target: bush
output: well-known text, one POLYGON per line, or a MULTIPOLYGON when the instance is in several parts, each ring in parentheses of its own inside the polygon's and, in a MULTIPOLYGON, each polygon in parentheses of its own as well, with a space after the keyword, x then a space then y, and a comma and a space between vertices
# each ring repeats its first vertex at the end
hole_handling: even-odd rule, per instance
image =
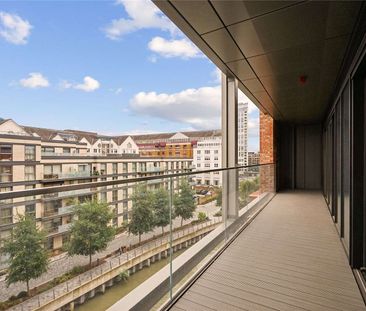
POLYGON ((198 215, 198 220, 200 221, 204 221, 208 218, 207 217, 206 213, 203 212, 199 212, 198 215))
POLYGON ((21 291, 20 294, 19 292, 17 296, 15 296, 19 299, 22 298, 27 297, 27 292, 25 291, 21 291))
POLYGON ((222 216, 222 210, 221 209, 213 215, 216 217, 218 217, 222 216))
POLYGON ((85 272, 86 268, 82 266, 77 266, 73 268, 67 273, 69 273, 73 276, 79 275, 80 274, 84 272, 85 272))
POLYGON ((119 276, 121 280, 121 281, 125 281, 129 278, 129 274, 128 271, 122 271, 119 275, 119 276))

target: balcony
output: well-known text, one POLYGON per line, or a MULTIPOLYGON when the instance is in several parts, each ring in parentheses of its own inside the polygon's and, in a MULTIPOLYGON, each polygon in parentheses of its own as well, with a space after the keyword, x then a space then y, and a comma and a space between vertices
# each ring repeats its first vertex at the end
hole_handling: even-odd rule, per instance
POLYGON ((323 197, 319 192, 294 192, 278 193, 274 198, 255 219, 226 249, 182 295, 169 310, 228 310, 229 306, 233 309, 258 310, 352 310, 356 311, 366 310, 365 306, 342 245, 339 239, 323 197))

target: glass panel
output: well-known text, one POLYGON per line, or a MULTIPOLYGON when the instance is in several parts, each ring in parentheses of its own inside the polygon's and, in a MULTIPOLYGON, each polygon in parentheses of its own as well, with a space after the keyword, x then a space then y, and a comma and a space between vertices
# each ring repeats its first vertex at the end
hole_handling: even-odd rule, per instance
POLYGON ((36 159, 36 148, 35 146, 27 145, 25 147, 25 161, 35 161, 36 159))
POLYGON ((0 165, 0 182, 8 182, 12 181, 12 166, 10 166, 0 165))

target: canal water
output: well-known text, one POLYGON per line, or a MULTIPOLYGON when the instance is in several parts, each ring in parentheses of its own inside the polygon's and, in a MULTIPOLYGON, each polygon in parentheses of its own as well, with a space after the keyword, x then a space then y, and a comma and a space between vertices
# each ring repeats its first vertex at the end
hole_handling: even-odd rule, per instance
MULTIPOLYGON (((88 300, 83 304, 74 308, 78 311, 103 311, 107 309, 120 299, 125 296, 144 281, 161 269, 169 263, 169 257, 156 262, 151 264, 150 267, 145 267, 130 276, 126 281, 122 281, 116 284, 109 288, 107 288, 104 294, 97 294, 95 297, 88 300)), ((187 249, 183 249, 173 254, 173 258, 177 257, 187 249)))

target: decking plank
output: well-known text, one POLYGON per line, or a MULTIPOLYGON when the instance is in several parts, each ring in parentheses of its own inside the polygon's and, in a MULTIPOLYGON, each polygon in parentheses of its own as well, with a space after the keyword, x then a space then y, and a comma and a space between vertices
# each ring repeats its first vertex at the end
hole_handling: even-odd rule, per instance
POLYGON ((254 310, 276 310, 359 311, 366 310, 364 303, 351 270, 345 253, 323 198, 319 192, 306 192, 295 191, 284 193, 279 193, 253 221, 201 276, 176 303, 177 307, 187 310, 223 310, 224 305, 230 308, 254 310))

